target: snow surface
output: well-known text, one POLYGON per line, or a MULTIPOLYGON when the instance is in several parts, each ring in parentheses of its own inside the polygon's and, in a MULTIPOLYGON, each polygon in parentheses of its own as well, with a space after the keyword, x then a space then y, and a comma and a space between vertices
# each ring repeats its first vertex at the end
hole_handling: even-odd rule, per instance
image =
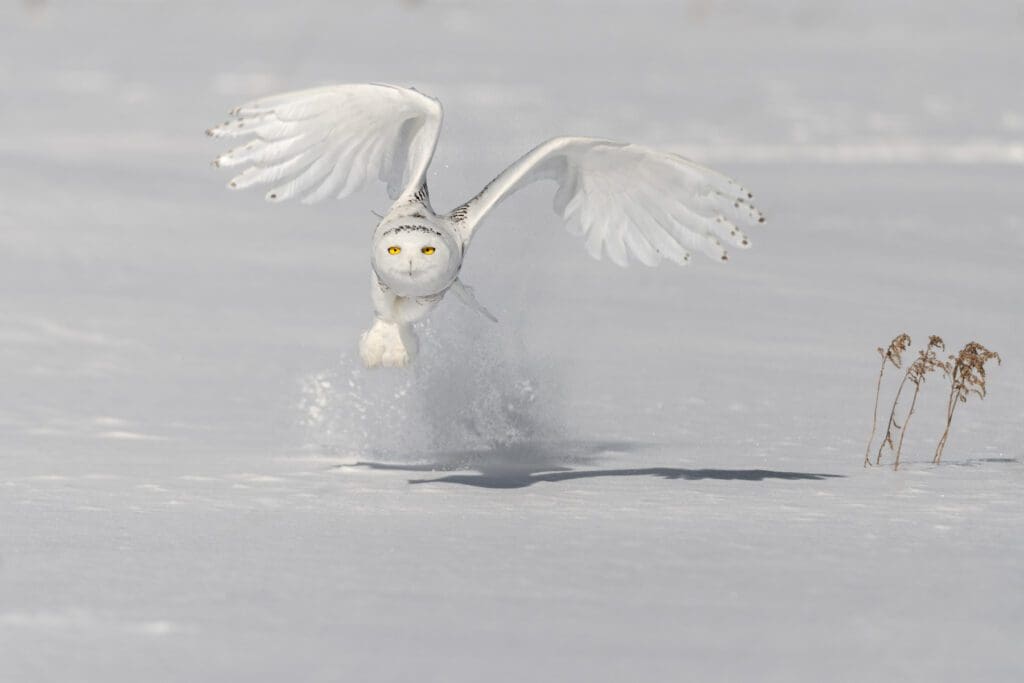
POLYGON ((713 2, 315 2, 6 2, 0 18, 0 681, 897 681, 1024 681, 1023 330, 1024 170, 1024 13, 1019 2, 713 2), (556 134, 598 135, 675 149, 727 171, 753 189, 770 222, 728 266, 623 270, 590 260, 550 213, 550 187, 533 187, 504 204, 479 234, 463 276, 501 321, 496 327, 452 301, 425 327, 422 363, 408 372, 365 372, 354 362, 357 335, 370 321, 365 252, 383 190, 316 207, 264 205, 257 193, 226 193, 226 177, 206 164, 221 149, 201 134, 230 107, 259 94, 323 83, 373 80, 415 85, 444 102, 447 120, 430 181, 436 208, 455 206, 537 141, 556 134), (942 467, 931 466, 943 393, 930 383, 908 433, 904 469, 862 468, 879 346, 900 332, 941 334, 954 347, 975 338, 1004 355, 990 375, 990 397, 959 412, 942 467))

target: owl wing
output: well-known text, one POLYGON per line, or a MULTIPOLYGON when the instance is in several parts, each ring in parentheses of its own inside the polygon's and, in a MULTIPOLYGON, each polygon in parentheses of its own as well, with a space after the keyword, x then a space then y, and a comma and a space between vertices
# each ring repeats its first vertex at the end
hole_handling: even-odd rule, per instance
POLYGON ((765 221, 761 213, 751 204, 752 194, 728 177, 682 157, 636 145, 591 138, 558 137, 539 145, 502 172, 476 197, 449 213, 467 245, 484 216, 504 199, 526 185, 539 180, 553 180, 557 185, 553 207, 571 232, 584 238, 587 252, 599 261, 604 254, 617 265, 627 266, 631 258, 651 267, 666 259, 681 264, 688 263, 693 249, 725 262, 728 257, 722 241, 747 249, 751 242, 738 226, 765 221))
POLYGON ((213 165, 225 167, 243 166, 247 167, 228 183, 232 190, 273 183, 265 199, 277 202, 301 195, 303 203, 312 203, 333 196, 344 198, 376 177, 386 183, 390 198, 413 197, 421 188, 438 139, 444 111, 438 101, 414 90, 385 84, 356 84, 329 86, 281 94, 250 102, 233 110, 229 120, 206 131, 211 137, 253 137, 250 141, 219 156, 213 165))

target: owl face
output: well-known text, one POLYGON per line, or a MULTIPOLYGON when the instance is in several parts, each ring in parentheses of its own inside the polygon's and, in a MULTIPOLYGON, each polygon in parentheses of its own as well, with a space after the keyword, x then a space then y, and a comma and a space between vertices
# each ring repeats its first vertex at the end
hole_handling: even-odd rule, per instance
POLYGON ((373 266, 379 278, 399 296, 426 296, 435 294, 447 288, 457 276, 461 263, 461 250, 457 242, 449 234, 429 224, 406 220, 397 225, 380 226, 376 232, 373 247, 373 266))

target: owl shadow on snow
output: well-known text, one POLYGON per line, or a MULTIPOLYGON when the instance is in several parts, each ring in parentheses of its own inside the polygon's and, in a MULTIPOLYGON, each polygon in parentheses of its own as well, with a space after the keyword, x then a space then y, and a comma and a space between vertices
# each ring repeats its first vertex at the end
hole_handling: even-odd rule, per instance
POLYGON ((360 467, 374 470, 425 473, 441 473, 441 476, 408 479, 410 484, 458 484, 482 488, 499 489, 525 488, 541 482, 554 483, 591 478, 647 476, 671 480, 705 480, 760 482, 767 480, 825 480, 843 475, 758 469, 737 469, 661 467, 598 469, 589 468, 575 469, 569 465, 591 465, 600 454, 632 452, 646 448, 647 444, 626 441, 618 442, 599 441, 543 442, 538 441, 498 447, 485 450, 470 450, 420 457, 412 456, 409 463, 361 461, 339 467, 360 467))

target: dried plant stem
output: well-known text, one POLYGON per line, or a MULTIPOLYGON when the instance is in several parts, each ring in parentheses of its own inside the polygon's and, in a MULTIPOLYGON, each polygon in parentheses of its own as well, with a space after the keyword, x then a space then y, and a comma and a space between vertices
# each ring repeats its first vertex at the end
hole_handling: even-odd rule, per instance
POLYGON ((893 468, 898 470, 902 446, 909 421, 912 417, 921 388, 928 374, 937 370, 947 371, 948 367, 943 361, 938 360, 936 352, 945 349, 945 345, 941 337, 931 335, 927 346, 918 352, 918 357, 907 369, 894 401, 886 434, 886 438, 879 449, 878 462, 880 463, 881 453, 886 443, 893 449, 892 428, 895 424, 895 411, 903 389, 908 381, 912 382, 915 386, 912 402, 900 431, 899 443, 895 448, 896 454, 893 468))
POLYGON ((899 386, 895 397, 893 403, 887 425, 885 437, 879 447, 876 458, 875 464, 879 465, 881 461, 883 449, 887 443, 893 449, 893 429, 898 427, 895 422, 895 416, 898 404, 903 390, 908 380, 909 375, 905 375, 899 386))
POLYGON ((880 395, 881 383, 887 359, 883 356, 878 377, 876 388, 876 396, 874 406, 872 425, 869 441, 866 448, 864 459, 864 467, 871 466, 870 452, 874 437, 877 430, 877 417, 880 395))
POLYGON ((954 369, 954 374, 947 407, 947 418, 944 431, 937 446, 933 461, 934 464, 939 464, 947 441, 956 406, 958 405, 956 386, 956 370, 954 369))
POLYGON ((893 469, 898 470, 899 466, 903 441, 912 415, 913 415, 917 400, 921 387, 921 382, 915 383, 915 389, 910 407, 903 423, 898 444, 896 450, 893 469))
MULTIPOLYGON (((880 397, 880 390, 886 363, 890 363, 897 368, 901 368, 902 362, 902 355, 909 347, 912 342, 910 336, 906 333, 902 333, 893 338, 886 350, 881 347, 876 349, 882 360, 878 380, 876 384, 876 395, 873 414, 871 434, 865 452, 864 466, 867 467, 871 464, 870 459, 870 452, 877 427, 877 416, 880 397)), ((886 434, 879 449, 876 464, 880 463, 881 454, 887 442, 891 449, 893 445, 892 436, 892 431, 894 424, 896 406, 900 394, 907 379, 906 375, 901 384, 892 408, 886 430, 886 434)))
POLYGON ((987 393, 985 365, 992 359, 1001 365, 1001 358, 999 354, 988 349, 979 343, 972 341, 965 345, 956 356, 951 356, 943 367, 950 380, 950 393, 947 405, 947 418, 944 431, 937 446, 933 461, 934 465, 940 463, 947 440, 956 408, 959 403, 965 403, 972 394, 984 399, 987 393))
MULTIPOLYGON (((898 470, 901 463, 904 440, 924 384, 929 374, 939 372, 950 381, 944 430, 936 447, 932 462, 937 465, 941 461, 958 403, 966 403, 971 394, 983 400, 986 395, 986 364, 993 359, 1001 365, 1001 356, 977 342, 969 342, 955 355, 940 359, 937 353, 946 351, 945 341, 937 335, 930 335, 926 346, 917 352, 917 356, 906 369, 893 399, 884 435, 878 448, 873 465, 880 465, 886 445, 894 455, 893 469, 898 470), (896 422, 896 415, 903 392, 909 381, 916 386, 902 425, 896 422), (895 437, 899 430, 898 443, 895 437)), ((903 333, 893 338, 887 349, 877 348, 881 361, 877 380, 871 430, 864 457, 864 467, 872 466, 871 451, 878 429, 878 412, 886 362, 897 368, 902 367, 902 355, 912 343, 909 335, 903 333)))

